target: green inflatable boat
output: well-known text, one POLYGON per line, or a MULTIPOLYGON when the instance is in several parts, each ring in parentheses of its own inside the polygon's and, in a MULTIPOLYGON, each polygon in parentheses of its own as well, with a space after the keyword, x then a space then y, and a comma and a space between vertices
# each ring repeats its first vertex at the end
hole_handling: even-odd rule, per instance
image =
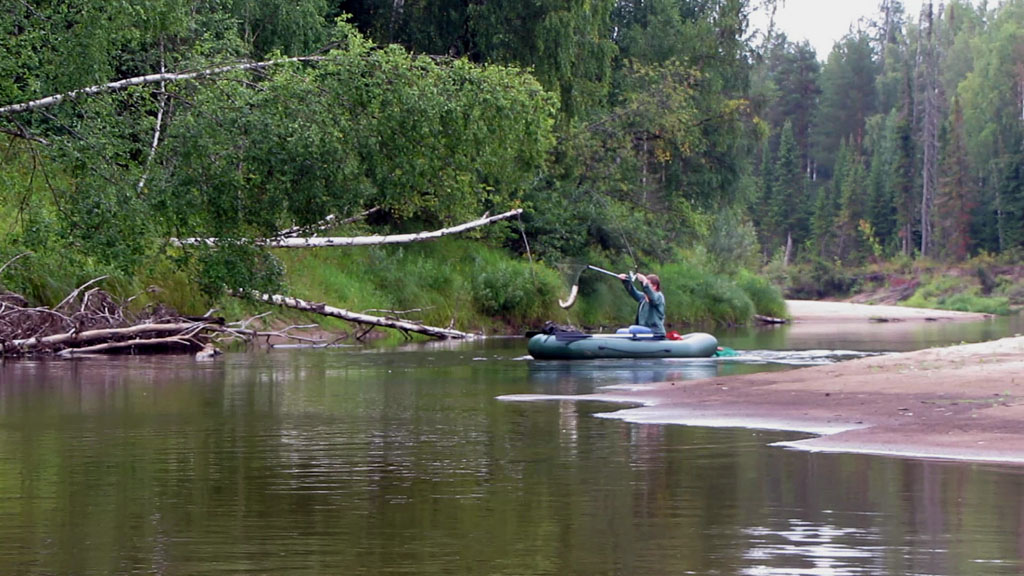
POLYGON ((554 333, 541 333, 531 336, 528 342, 528 351, 536 360, 559 360, 613 358, 706 358, 715 355, 718 349, 718 343, 715 337, 706 333, 690 333, 681 336, 677 339, 655 338, 649 335, 631 334, 587 334, 579 332, 558 332, 554 333))

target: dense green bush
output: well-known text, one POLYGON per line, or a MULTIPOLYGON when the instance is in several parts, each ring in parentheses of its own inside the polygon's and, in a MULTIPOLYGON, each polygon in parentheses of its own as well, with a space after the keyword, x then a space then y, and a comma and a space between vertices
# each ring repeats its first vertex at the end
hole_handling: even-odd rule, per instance
POLYGON ((798 299, 817 299, 825 297, 846 296, 856 287, 857 281, 856 277, 836 263, 832 263, 819 258, 815 258, 808 263, 790 266, 788 270, 788 287, 785 293, 786 297, 798 299))
POLYGON ((737 286, 745 292, 754 305, 755 313, 775 317, 784 317, 786 313, 786 306, 780 290, 766 279, 755 275, 743 269, 738 275, 736 281, 737 286))
POLYGON ((502 318, 511 323, 517 324, 549 318, 554 312, 554 306, 557 302, 560 282, 556 274, 547 269, 541 268, 521 260, 505 260, 496 262, 491 258, 479 258, 476 264, 477 271, 472 275, 472 292, 476 309, 486 316, 502 318))
POLYGON ((744 324, 755 314, 755 308, 753 302, 741 288, 726 278, 706 271, 685 263, 672 263, 663 267, 659 273, 662 284, 662 290, 666 298, 667 322, 674 324, 680 322, 693 325, 721 324, 726 325, 744 324))
POLYGON ((943 275, 930 278, 917 289, 913 296, 902 303, 907 306, 1005 315, 1010 313, 1010 305, 1009 298, 1000 296, 999 297, 983 296, 981 285, 968 285, 965 289, 963 279, 953 276, 943 275))

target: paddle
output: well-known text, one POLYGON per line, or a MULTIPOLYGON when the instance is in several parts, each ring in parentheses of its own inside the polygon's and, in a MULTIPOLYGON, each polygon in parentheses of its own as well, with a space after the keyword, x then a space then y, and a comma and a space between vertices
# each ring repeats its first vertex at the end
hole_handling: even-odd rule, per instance
MULTIPOLYGON (((572 307, 575 302, 578 295, 579 285, 579 275, 577 275, 576 281, 572 287, 568 300, 565 301, 559 300, 559 304, 561 308, 566 309, 572 307)), ((593 265, 587 265, 585 269, 589 269, 611 276, 618 278, 619 274, 607 270, 593 265)), ((629 275, 632 279, 632 274, 629 275)))

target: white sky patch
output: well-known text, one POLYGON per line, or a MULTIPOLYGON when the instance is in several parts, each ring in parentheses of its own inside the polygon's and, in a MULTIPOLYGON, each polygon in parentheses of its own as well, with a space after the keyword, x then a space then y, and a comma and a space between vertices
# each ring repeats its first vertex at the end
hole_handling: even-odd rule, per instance
MULTIPOLYGON (((785 0, 784 6, 780 6, 775 15, 775 30, 784 32, 792 43, 807 39, 816 51, 819 60, 826 60, 834 44, 848 32, 858 28, 858 21, 863 20, 862 26, 866 29, 869 19, 879 19, 881 0, 785 0)), ((923 2, 928 0, 902 0, 909 21, 916 22, 923 2)), ((751 27, 763 31, 767 28, 768 13, 763 8, 751 14, 751 27)), ((934 5, 937 11, 939 2, 935 0, 934 5)))

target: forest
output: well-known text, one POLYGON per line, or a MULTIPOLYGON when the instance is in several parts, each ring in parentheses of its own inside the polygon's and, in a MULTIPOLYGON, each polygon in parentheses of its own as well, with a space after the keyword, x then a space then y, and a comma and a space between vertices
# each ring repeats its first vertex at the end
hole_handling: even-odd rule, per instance
POLYGON ((750 24, 754 11, 771 12, 782 0, 365 1, 311 0, 12 0, 0 7, 0 97, 0 287, 41 305, 58 303, 77 286, 102 276, 105 289, 125 297, 136 293, 192 313, 237 305, 228 293, 285 293, 357 309, 420 310, 426 322, 472 330, 517 328, 551 319, 597 325, 627 321, 632 309, 614 281, 580 274, 587 263, 618 270, 656 271, 663 277, 671 324, 743 324, 756 314, 785 315, 781 296, 829 297, 898 283, 912 303, 1007 310, 1024 297, 1015 274, 1024 243, 1024 1, 926 3, 920 14, 910 14, 898 0, 881 0, 875 19, 854 24, 828 55, 750 24), (452 239, 393 247, 281 249, 268 242, 290 228, 311 237, 333 220, 332 236, 367 236, 436 230, 514 209, 523 213, 452 239), (953 287, 949 268, 969 270, 973 293, 957 302, 943 301, 953 287), (578 280, 581 304, 567 312, 556 304, 578 280), (905 280, 935 269, 936 284, 905 280))

